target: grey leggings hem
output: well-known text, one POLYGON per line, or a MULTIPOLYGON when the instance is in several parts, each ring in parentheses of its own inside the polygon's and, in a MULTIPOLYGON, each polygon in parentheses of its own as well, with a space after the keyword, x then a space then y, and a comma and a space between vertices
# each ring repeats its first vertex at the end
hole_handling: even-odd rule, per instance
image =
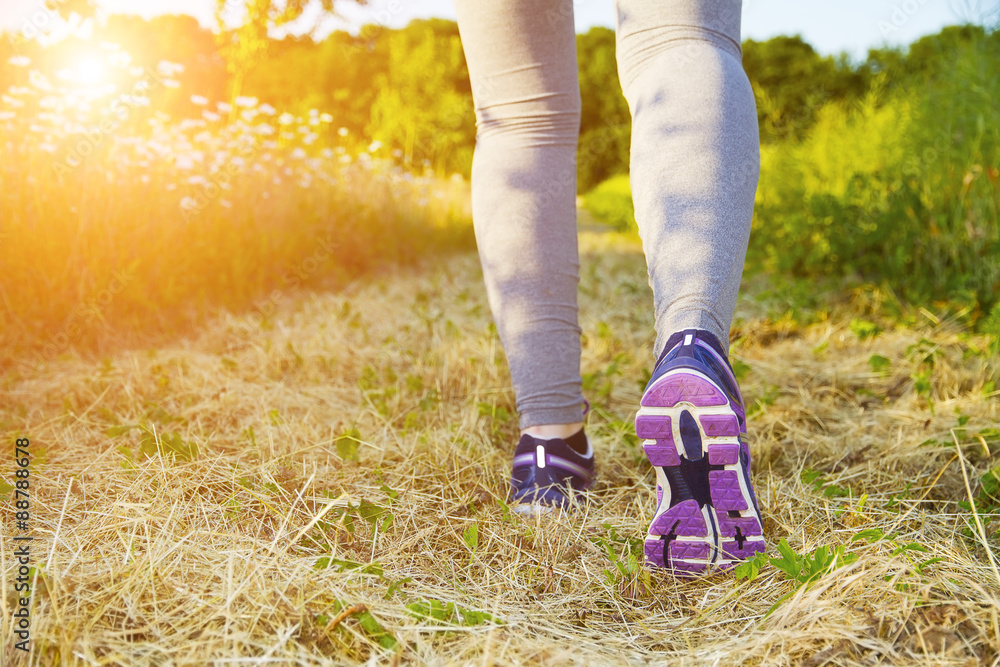
MULTIPOLYGON (((576 229, 576 157, 580 112, 572 0, 456 0, 458 23, 468 63, 477 117, 477 140, 472 172, 473 219, 489 301, 509 364, 522 429, 541 424, 577 422, 581 419, 580 334, 577 316, 579 262, 576 229)), ((633 200, 653 295, 656 335, 653 358, 675 330, 691 327, 708 329, 726 346, 745 258, 759 170, 759 142, 754 97, 740 60, 740 2, 731 0, 617 0, 617 52, 619 77, 633 118, 630 169, 633 200)))

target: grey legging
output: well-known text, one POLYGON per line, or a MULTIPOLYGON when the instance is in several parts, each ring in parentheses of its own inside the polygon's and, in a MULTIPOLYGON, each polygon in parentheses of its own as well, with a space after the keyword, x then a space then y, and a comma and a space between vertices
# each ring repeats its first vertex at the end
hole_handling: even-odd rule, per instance
MULTIPOLYGON (((575 200, 580 104, 572 0, 456 0, 458 24, 469 68, 477 120, 477 139, 472 171, 472 215, 489 301, 509 363, 522 429, 543 424, 570 424, 581 420, 580 333, 577 314, 579 271, 575 200)), ((741 63, 740 28, 741 2, 730 0, 617 0, 617 53, 619 78, 632 115, 630 174, 636 216, 654 296, 656 339, 654 353, 657 357, 670 334, 686 327, 712 331, 726 346, 744 263, 759 172, 759 141, 754 95, 741 63)))

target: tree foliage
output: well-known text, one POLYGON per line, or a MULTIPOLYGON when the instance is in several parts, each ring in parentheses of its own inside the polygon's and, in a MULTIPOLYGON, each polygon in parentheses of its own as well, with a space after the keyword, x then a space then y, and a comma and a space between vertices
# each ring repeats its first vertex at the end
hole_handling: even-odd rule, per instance
MULTIPOLYGON (((95 30, 97 38, 122 44, 141 66, 154 66, 161 60, 183 63, 187 69, 180 76, 183 88, 217 100, 232 100, 237 94, 251 96, 298 115, 316 108, 335 116, 331 131, 341 131, 356 148, 380 141, 383 153, 398 153, 401 162, 420 168, 427 162, 437 171, 468 174, 475 142, 475 122, 467 69, 456 23, 442 19, 417 20, 398 30, 375 24, 364 26, 355 34, 337 30, 321 39, 310 33, 298 36, 304 17, 322 15, 306 10, 311 6, 329 14, 341 5, 331 0, 215 0, 221 31, 214 34, 189 16, 165 15, 146 20, 136 16, 111 16, 95 30), (278 38, 276 30, 294 23, 296 30, 278 38)), ((969 25, 949 27, 914 42, 909 48, 873 48, 865 61, 855 64, 845 56, 822 56, 799 36, 781 36, 765 41, 746 40, 743 45, 743 63, 756 94, 762 143, 805 140, 827 106, 861 103, 876 80, 885 94, 949 76, 946 66, 957 49, 986 35, 983 28, 969 25)), ((631 118, 618 82, 614 31, 597 27, 576 36, 582 104, 578 164, 578 185, 582 192, 615 175, 628 172, 631 118)), ((61 12, 86 14, 94 9, 91 0, 52 0, 61 12)), ((192 105, 180 98, 168 112, 184 114, 192 105)), ((19 44, 20 53, 32 53, 30 45, 19 44)), ((0 85, 5 81, 6 71, 0 67, 0 85)))

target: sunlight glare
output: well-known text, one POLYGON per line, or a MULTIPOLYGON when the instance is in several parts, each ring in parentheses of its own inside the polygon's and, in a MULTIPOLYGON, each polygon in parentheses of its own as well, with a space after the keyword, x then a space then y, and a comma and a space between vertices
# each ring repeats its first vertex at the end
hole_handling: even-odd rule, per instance
POLYGON ((77 80, 80 84, 87 85, 93 85, 101 83, 106 79, 108 73, 106 63, 103 59, 96 56, 86 56, 79 61, 75 67, 77 80))

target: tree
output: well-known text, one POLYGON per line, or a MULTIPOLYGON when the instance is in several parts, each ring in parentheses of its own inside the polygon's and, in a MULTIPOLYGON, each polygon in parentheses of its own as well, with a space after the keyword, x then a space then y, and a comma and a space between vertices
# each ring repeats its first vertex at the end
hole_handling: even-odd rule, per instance
POLYGON ((587 33, 576 35, 580 90, 582 103, 578 157, 578 189, 582 192, 590 189, 611 176, 628 172, 631 122, 630 113, 618 80, 615 37, 614 31, 604 27, 593 27, 587 33))
MULTIPOLYGON (((227 64, 231 85, 231 97, 234 99, 241 94, 245 78, 267 53, 271 42, 269 35, 271 30, 294 22, 300 19, 310 5, 319 5, 323 14, 335 14, 335 0, 216 0, 215 14, 219 32, 221 52, 227 64), (245 17, 241 25, 231 31, 227 29, 228 12, 245 8, 245 17)), ((359 5, 367 4, 367 0, 352 0, 359 5)), ((63 0, 68 1, 87 1, 83 0, 63 0)))
POLYGON ((779 36, 763 42, 747 39, 743 44, 743 64, 757 96, 758 116, 762 139, 797 138, 814 123, 817 110, 827 102, 846 99, 864 94, 866 79, 852 67, 848 58, 821 57, 800 35, 792 36, 779 36))
POLYGON ((376 79, 375 88, 379 91, 371 109, 371 120, 368 130, 369 135, 387 145, 402 151, 404 163, 420 163, 426 159, 438 170, 469 173, 475 138, 475 119, 468 72, 456 23, 448 19, 413 20, 404 30, 390 32, 382 38, 388 43, 388 70, 376 79))

